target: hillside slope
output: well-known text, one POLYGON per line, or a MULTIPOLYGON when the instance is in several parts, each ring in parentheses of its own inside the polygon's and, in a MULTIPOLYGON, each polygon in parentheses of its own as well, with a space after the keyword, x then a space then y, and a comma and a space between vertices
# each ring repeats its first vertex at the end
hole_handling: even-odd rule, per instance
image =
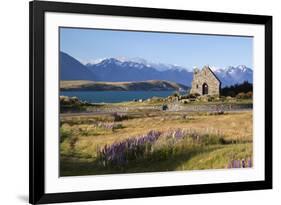
POLYGON ((102 82, 90 81, 86 81, 82 80, 84 81, 61 81, 60 83, 60 87, 62 91, 71 90, 75 90, 108 91, 166 91, 173 90, 177 91, 178 90, 187 90, 188 88, 189 87, 183 85, 167 81, 157 80, 146 81, 132 82, 102 82))
POLYGON ((63 80, 95 80, 95 77, 93 73, 85 66, 79 62, 79 61, 67 54, 62 52, 60 52, 60 79, 63 80))

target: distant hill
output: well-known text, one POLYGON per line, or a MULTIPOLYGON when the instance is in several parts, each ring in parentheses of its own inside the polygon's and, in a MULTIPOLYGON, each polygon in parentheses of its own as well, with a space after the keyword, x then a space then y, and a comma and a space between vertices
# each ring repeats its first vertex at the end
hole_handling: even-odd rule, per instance
POLYGON ((105 91, 166 91, 173 90, 177 91, 179 90, 183 90, 187 91, 188 87, 181 84, 171 82, 167 81, 157 80, 151 80, 151 81, 129 82, 107 82, 85 81, 61 81, 60 83, 60 87, 62 91, 73 90, 105 91))
POLYGON ((60 79, 63 80, 95 80, 95 76, 94 75, 86 66, 82 64, 77 60, 69 55, 63 52, 60 52, 60 79))

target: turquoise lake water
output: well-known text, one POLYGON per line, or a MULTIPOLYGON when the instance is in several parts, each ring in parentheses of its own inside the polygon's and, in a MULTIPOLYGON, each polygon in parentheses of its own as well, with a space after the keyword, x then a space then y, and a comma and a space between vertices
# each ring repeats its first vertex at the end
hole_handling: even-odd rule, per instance
POLYGON ((75 96, 79 98, 81 100, 93 103, 103 103, 101 102, 108 103, 112 103, 129 101, 143 99, 141 100, 145 100, 152 97, 166 97, 171 95, 176 91, 62 91, 61 90, 60 95, 72 97, 75 96))

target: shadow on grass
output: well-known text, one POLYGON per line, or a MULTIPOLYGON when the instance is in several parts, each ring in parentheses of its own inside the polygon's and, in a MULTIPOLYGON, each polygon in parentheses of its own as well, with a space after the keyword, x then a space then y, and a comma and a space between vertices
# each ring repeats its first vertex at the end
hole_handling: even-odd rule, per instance
POLYGON ((199 146, 193 147, 190 149, 180 151, 182 152, 174 153, 169 156, 157 156, 157 153, 153 154, 147 158, 129 161, 126 165, 120 165, 102 166, 98 160, 88 159, 83 159, 62 157, 60 163, 60 176, 73 176, 92 175, 115 174, 134 173, 155 172, 174 171, 178 169, 182 164, 187 162, 192 159, 192 158, 202 154, 207 154, 222 148, 227 145, 213 145, 211 146, 199 146))

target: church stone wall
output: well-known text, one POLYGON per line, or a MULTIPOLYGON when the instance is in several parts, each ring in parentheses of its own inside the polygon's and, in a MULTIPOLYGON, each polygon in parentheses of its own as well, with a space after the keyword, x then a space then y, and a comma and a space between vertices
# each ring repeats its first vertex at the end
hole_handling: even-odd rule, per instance
POLYGON ((220 91, 221 83, 217 78, 215 75, 208 66, 206 66, 200 71, 199 69, 195 69, 194 71, 192 83, 192 87, 190 93, 194 94, 195 93, 199 93, 197 94, 203 95, 203 84, 207 84, 208 88, 208 94, 206 95, 220 95, 220 91))

